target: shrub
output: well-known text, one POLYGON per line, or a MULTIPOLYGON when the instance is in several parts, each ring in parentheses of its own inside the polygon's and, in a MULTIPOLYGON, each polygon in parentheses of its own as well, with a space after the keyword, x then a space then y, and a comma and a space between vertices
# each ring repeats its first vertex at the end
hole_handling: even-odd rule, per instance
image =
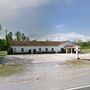
POLYGON ((7 53, 8 55, 12 55, 13 53, 13 49, 10 47, 9 46, 7 53))
POLYGON ((65 53, 66 52, 64 48, 61 48, 61 53, 65 53))

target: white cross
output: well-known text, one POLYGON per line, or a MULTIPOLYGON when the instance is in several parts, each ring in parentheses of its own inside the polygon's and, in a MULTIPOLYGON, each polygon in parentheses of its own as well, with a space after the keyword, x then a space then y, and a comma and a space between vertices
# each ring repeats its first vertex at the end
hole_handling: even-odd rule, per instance
POLYGON ((76 52, 76 60, 80 59, 79 58, 79 53, 80 49, 78 47, 77 45, 75 50, 76 52))

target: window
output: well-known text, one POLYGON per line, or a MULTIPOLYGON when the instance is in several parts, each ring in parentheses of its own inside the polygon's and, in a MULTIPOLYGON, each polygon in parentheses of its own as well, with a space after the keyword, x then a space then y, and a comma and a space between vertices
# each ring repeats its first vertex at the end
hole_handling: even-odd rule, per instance
POLYGON ((52 51, 54 51, 54 48, 52 48, 52 51))
POLYGON ((24 52, 24 48, 21 48, 21 52, 24 52))
POLYGON ((39 52, 41 52, 41 48, 39 48, 39 52))
POLYGON ((35 49, 33 49, 33 54, 36 54, 37 52, 37 50, 35 49))
POLYGON ((31 54, 31 49, 29 49, 29 54, 31 54))
POLYGON ((46 48, 46 52, 48 52, 48 48, 46 48))
POLYGON ((16 52, 16 48, 13 48, 13 51, 16 52))

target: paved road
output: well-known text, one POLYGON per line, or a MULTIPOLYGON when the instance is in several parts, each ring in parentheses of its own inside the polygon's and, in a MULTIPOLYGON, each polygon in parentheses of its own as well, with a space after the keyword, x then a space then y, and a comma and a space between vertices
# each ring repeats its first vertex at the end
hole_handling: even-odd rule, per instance
POLYGON ((84 87, 86 88, 74 89, 77 90, 90 90, 90 87, 84 87))
POLYGON ((90 90, 90 85, 86 85, 88 86, 84 86, 72 88, 66 89, 67 90, 90 90))

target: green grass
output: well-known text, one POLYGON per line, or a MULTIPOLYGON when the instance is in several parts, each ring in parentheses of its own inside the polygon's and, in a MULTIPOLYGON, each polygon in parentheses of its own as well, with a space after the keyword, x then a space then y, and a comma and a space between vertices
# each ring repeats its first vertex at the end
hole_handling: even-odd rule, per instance
POLYGON ((4 58, 7 54, 7 51, 0 51, 0 64, 1 64, 4 58))
POLYGON ((4 59, 7 54, 7 51, 0 51, 0 77, 3 76, 7 76, 14 75, 21 72, 23 70, 22 65, 16 64, 18 65, 12 64, 14 65, 6 65, 2 64, 3 59, 4 59))
POLYGON ((13 75, 19 73, 23 70, 22 67, 22 65, 14 65, 16 64, 12 65, 3 65, 2 62, 6 55, 7 55, 7 51, 0 51, 0 77, 3 76, 8 76, 13 75))
POLYGON ((22 70, 22 65, 0 65, 0 77, 3 76, 7 76, 14 75, 21 72, 23 69, 22 70))
POLYGON ((90 53, 90 49, 81 49, 81 52, 84 53, 90 53))
POLYGON ((7 55, 7 51, 0 51, 0 56, 3 56, 7 55))

